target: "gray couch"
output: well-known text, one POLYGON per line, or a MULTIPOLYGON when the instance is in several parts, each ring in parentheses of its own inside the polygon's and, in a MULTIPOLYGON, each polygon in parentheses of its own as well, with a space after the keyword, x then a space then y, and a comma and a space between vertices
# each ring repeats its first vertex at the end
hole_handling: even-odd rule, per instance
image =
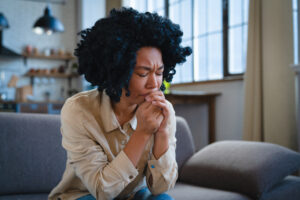
MULTIPOLYGON (((38 200, 47 199, 47 195, 51 190, 60 180, 65 168, 66 157, 66 153, 61 146, 60 121, 59 115, 31 114, 0 113, 0 200, 38 200)), ((168 192, 172 196, 177 200, 248 200, 252 199, 275 200, 284 199, 293 200, 300 199, 300 178, 292 176, 281 175, 279 180, 269 188, 263 191, 257 196, 253 196, 250 189, 257 189, 255 185, 253 187, 251 180, 248 185, 245 177, 235 172, 241 169, 233 169, 234 173, 228 171, 221 174, 219 172, 229 167, 220 167, 218 162, 214 173, 208 172, 215 167, 213 165, 215 160, 209 161, 210 157, 214 158, 214 152, 219 156, 218 148, 223 152, 224 147, 228 152, 232 146, 238 147, 240 143, 220 144, 212 148, 205 149, 195 153, 192 137, 188 126, 185 120, 181 117, 177 117, 177 146, 176 153, 179 170, 179 179, 174 189, 168 192), (236 186, 234 181, 230 180, 235 174, 237 179, 243 177, 242 186, 242 190, 238 190, 240 181, 236 186), (221 184, 217 184, 215 188, 211 182, 224 182, 225 188, 223 190, 221 184), (204 165, 207 163, 212 164, 212 167, 204 165), (206 156, 207 151, 211 156, 206 156), (200 167, 208 167, 207 170, 200 167), (226 173, 230 174, 229 179, 226 173), (243 194, 238 191, 245 191, 243 194), (197 164, 202 162, 202 166, 197 164)), ((294 171, 300 166, 300 156, 296 153, 292 153, 291 161, 296 160, 289 172, 294 171)), ((262 179, 263 183, 268 183, 267 179, 262 179)), ((224 162, 231 159, 229 156, 224 162)), ((237 166, 230 161, 232 166, 237 166)), ((290 165, 284 167, 289 169, 290 165)), ((259 173, 257 177, 262 177, 259 173)))

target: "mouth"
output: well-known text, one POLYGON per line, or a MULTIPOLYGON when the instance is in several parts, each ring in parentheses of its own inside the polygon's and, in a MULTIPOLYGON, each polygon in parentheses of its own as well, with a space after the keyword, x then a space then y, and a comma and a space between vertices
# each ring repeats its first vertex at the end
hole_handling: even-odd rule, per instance
POLYGON ((151 93, 147 93, 145 94, 138 95, 144 97, 145 97, 151 93))

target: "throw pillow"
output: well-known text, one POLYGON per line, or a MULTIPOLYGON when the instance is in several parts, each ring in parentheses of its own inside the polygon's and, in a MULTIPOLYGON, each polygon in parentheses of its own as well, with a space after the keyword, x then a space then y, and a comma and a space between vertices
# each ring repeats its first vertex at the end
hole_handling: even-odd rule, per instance
POLYGON ((264 192, 266 192, 288 175, 294 172, 300 168, 300 154, 284 147, 270 143, 258 142, 236 141, 220 141, 207 146, 192 156, 183 167, 180 176, 181 181, 201 186, 237 192, 245 194, 257 200, 264 192))

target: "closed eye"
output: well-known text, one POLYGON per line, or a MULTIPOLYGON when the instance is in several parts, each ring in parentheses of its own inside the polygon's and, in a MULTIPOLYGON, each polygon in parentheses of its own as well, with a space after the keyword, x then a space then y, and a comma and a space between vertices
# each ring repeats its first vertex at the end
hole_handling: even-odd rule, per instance
POLYGON ((145 74, 135 73, 139 76, 142 77, 146 77, 148 74, 149 73, 145 74))
MULTIPOLYGON (((134 72, 140 77, 146 77, 150 72, 151 74, 151 69, 150 67, 142 66, 138 66, 136 67, 137 71, 138 72, 134 72)), ((163 75, 164 67, 163 65, 159 67, 156 71, 156 75, 161 76, 163 75)))

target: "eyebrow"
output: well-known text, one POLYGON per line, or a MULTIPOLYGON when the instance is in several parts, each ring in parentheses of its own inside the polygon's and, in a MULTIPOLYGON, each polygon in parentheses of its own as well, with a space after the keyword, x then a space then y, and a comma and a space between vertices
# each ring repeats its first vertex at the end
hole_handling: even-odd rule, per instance
MULTIPOLYGON (((151 68, 146 66, 136 66, 137 69, 145 69, 143 70, 151 71, 151 68)), ((159 67, 158 70, 160 70, 164 68, 164 65, 163 65, 159 67)))

